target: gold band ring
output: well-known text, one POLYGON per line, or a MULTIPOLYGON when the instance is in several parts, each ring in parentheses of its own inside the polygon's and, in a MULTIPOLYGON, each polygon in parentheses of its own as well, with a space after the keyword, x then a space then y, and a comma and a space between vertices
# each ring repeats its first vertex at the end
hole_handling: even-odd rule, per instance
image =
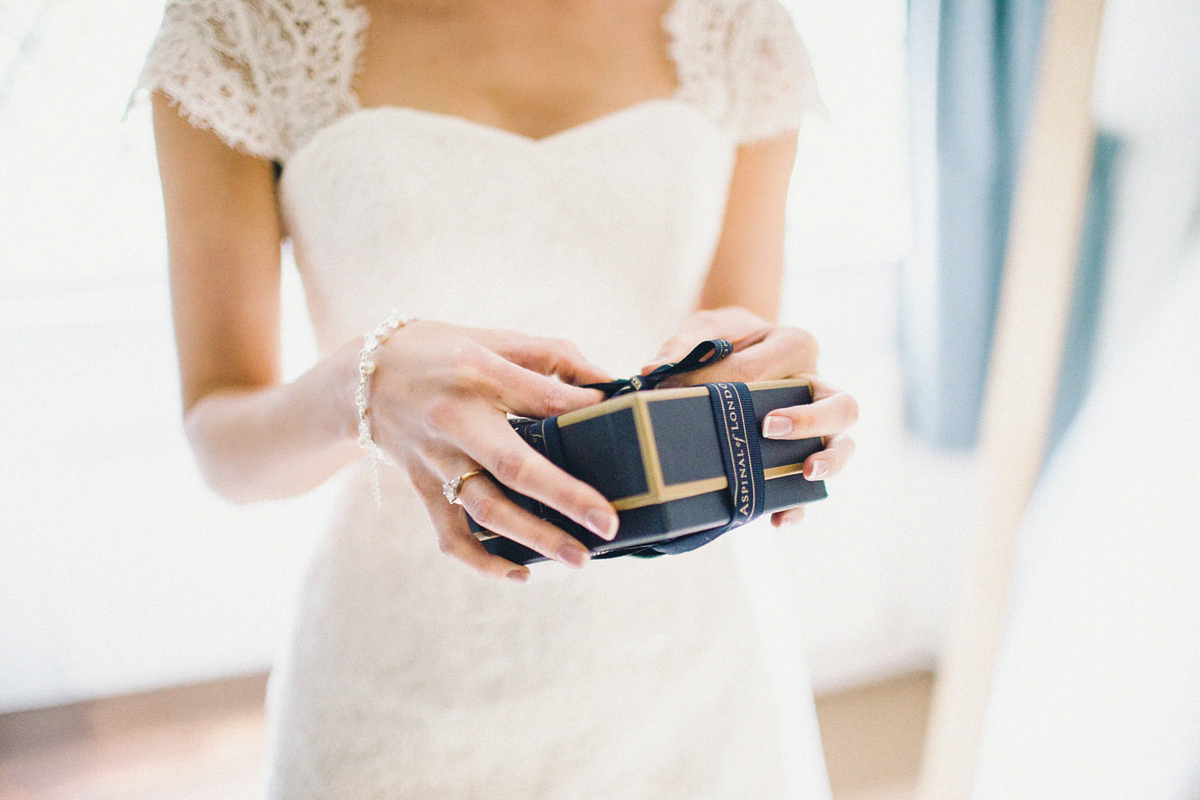
POLYGON ((474 476, 484 474, 484 469, 474 469, 463 474, 443 484, 443 493, 449 503, 455 505, 463 505, 460 496, 464 482, 474 476))

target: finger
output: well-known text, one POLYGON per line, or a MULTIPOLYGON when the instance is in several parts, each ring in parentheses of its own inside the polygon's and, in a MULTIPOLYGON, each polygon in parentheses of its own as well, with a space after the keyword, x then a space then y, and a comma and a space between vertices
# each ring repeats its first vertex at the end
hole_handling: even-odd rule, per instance
POLYGON ((574 343, 565 339, 553 339, 506 332, 506 336, 489 335, 494 341, 486 342, 487 346, 508 361, 543 375, 555 375, 567 383, 576 385, 610 381, 613 377, 606 371, 589 361, 574 343))
POLYGON ((746 339, 742 347, 736 346, 733 356, 696 374, 696 380, 707 382, 715 380, 754 381, 784 379, 815 372, 818 348, 815 338, 808 332, 798 328, 777 327, 758 339, 746 339))
POLYGON ((700 317, 693 321, 687 327, 665 342, 656 355, 642 369, 642 374, 647 374, 654 369, 663 364, 680 361, 700 342, 715 338, 719 338, 716 333, 716 323, 709 317, 700 317))
POLYGON ((812 481, 825 479, 839 473, 855 452, 856 446, 852 438, 844 434, 830 438, 825 449, 812 455, 806 460, 803 468, 805 477, 812 481))
POLYGON ((500 408, 511 413, 540 419, 555 416, 595 404, 604 398, 603 393, 594 389, 584 389, 541 374, 513 363, 493 353, 485 362, 485 371, 489 378, 491 398, 500 408))
POLYGON ((680 361, 699 343, 716 337, 706 332, 689 330, 682 332, 666 342, 653 359, 641 367, 640 374, 644 376, 663 365, 680 361))
POLYGON ((574 568, 581 568, 589 561, 590 555, 586 547, 573 537, 555 526, 522 509, 508 499, 496 484, 487 476, 480 476, 464 482, 459 498, 466 512, 483 528, 519 543, 549 558, 574 568))
POLYGON ((615 537, 619 523, 618 516, 606 499, 594 488, 568 474, 535 451, 502 419, 490 415, 474 420, 474 424, 463 426, 458 443, 464 452, 484 467, 500 483, 557 510, 602 538, 610 540, 615 537))
POLYGON ((853 425, 858 419, 859 411, 857 402, 848 394, 834 390, 813 381, 814 397, 819 398, 808 404, 775 409, 765 416, 762 422, 763 437, 775 439, 799 439, 840 434, 853 425))
POLYGON ((443 553, 457 559, 483 575, 523 583, 528 581, 530 574, 528 568, 489 553, 471 531, 461 510, 447 502, 442 492, 442 483, 435 474, 422 464, 414 461, 407 465, 409 476, 423 502, 438 535, 439 546, 443 553))
POLYGON ((747 310, 738 306, 698 312, 692 315, 685 328, 665 343, 655 357, 641 369, 643 375, 664 364, 681 360, 699 343, 711 339, 725 339, 735 343, 735 351, 739 341, 756 335, 760 337, 769 328, 763 320, 747 310))
POLYGON ((840 390, 825 381, 815 374, 803 376, 810 382, 813 393, 813 397, 814 401, 818 401, 834 395, 840 393, 840 390))
POLYGON ((804 518, 805 510, 802 506, 790 509, 774 512, 771 516, 771 524, 776 527, 789 526, 797 525, 804 518))
POLYGON ((719 381, 735 381, 746 382, 782 379, 813 371, 816 363, 816 340, 802 329, 777 327, 752 332, 735 342, 732 356, 699 370, 663 381, 662 386, 671 387, 719 381))

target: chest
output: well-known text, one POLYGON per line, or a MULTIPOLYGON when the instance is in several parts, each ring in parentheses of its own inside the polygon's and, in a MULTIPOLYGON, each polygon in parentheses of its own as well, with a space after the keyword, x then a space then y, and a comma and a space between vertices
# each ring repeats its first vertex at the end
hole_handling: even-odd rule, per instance
POLYGON ((648 101, 537 141, 456 117, 404 107, 365 108, 349 114, 317 133, 287 164, 281 179, 282 211, 322 345, 340 343, 401 299, 414 315, 493 327, 595 335, 595 347, 613 339, 613 332, 637 330, 653 319, 676 318, 664 310, 688 306, 710 262, 720 232, 736 149, 726 134, 698 110, 676 99, 648 101))
POLYGON ((363 3, 369 18, 353 89, 361 106, 407 106, 455 116, 518 133, 529 138, 541 138, 642 101, 671 95, 678 85, 662 22, 669 0, 455 0, 376 0, 363 3))

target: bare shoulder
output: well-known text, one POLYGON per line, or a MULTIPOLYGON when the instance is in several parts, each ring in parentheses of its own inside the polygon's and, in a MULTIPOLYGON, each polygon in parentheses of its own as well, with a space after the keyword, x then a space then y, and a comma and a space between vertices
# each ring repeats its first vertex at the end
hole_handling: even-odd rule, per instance
POLYGON ((226 143, 217 134, 189 116, 174 99, 162 90, 151 92, 155 138, 161 168, 169 168, 204 165, 202 172, 214 177, 213 172, 218 171, 226 175, 240 175, 254 181, 254 176, 270 178, 269 185, 273 184, 274 168, 272 161, 252 155, 226 143))

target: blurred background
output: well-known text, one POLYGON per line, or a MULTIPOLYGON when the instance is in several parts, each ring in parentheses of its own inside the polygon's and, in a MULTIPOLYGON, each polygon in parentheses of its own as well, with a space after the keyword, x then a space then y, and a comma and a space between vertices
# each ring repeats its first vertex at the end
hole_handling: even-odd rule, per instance
MULTIPOLYGON (((284 634, 289 606, 337 485, 294 501, 230 507, 205 489, 183 438, 168 304, 162 213, 148 109, 128 97, 161 17, 162 0, 0 0, 0 797, 250 797, 261 752, 261 678, 284 634), (180 722, 208 714, 218 721, 197 732, 180 722), (164 729, 183 737, 164 745, 164 729)), ((783 321, 810 329, 822 345, 822 373, 860 400, 856 460, 790 536, 801 606, 790 619, 803 629, 838 797, 903 797, 913 789, 930 683, 978 510, 975 441, 1011 194, 1037 61, 1041 3, 899 0, 787 0, 811 54, 828 115, 803 128, 792 188, 783 321)), ((1058 473, 1077 474, 1072 459, 1104 459, 1072 423, 1106 370, 1130 369, 1124 353, 1149 322, 1169 312, 1171 297, 1200 259, 1195 243, 1200 177, 1200 6, 1188 0, 1111 0, 1107 2, 1093 97, 1099 135, 1064 370, 1054 421, 1058 473)), ((1194 453, 1173 460, 1172 484, 1195 488, 1138 508, 1137 527, 1200 540, 1200 470, 1194 453)), ((1070 505, 1095 503, 1087 486, 1058 486, 1049 468, 1024 536, 1070 527, 1070 505)), ((285 354, 288 374, 302 372, 314 355, 297 276, 285 267, 285 354)), ((1179 719, 1173 741, 1196 748, 1192 765, 1178 766, 1180 797, 1200 797, 1199 716, 1179 719)), ((1194 387, 1200 358, 1176 325, 1156 334, 1175 355, 1173 378, 1194 387)), ((1182 393, 1152 411, 1192 426, 1168 448, 1195 441, 1196 396, 1182 393)), ((1155 481, 1156 455, 1143 453, 1119 470, 1132 482, 1155 481)), ((1200 607, 1195 579, 1185 570, 1167 609, 1200 607)), ((1113 377, 1104 392, 1160 391, 1113 377)), ((1163 635, 1178 639, 1197 631, 1192 614, 1163 635)), ((1195 548, 1165 551, 1191 565, 1195 548)))

